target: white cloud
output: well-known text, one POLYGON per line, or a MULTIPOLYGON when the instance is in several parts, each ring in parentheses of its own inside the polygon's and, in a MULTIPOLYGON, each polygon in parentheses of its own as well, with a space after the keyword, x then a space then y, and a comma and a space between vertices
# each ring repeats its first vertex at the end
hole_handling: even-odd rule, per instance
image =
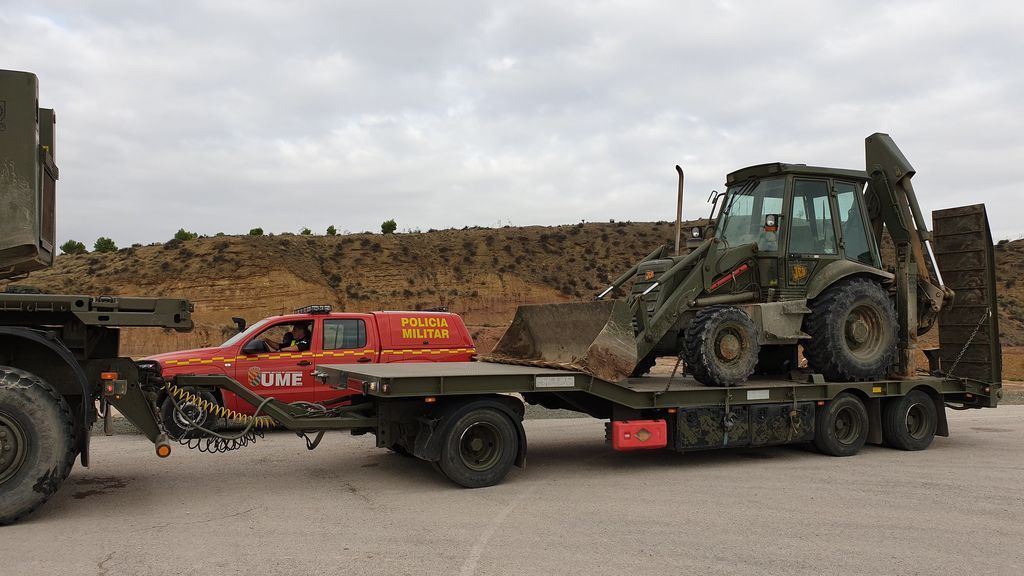
POLYGON ((914 180, 926 209, 985 201, 997 237, 1019 237, 1024 228, 1014 169, 1023 151, 1020 59, 1024 5, 1009 3, 910 2, 802 3, 718 2, 307 2, 13 2, 0 15, 2 66, 39 73, 43 103, 59 110, 60 237, 87 240, 110 234, 121 244, 166 240, 181 226, 205 233, 310 228, 376 229, 383 219, 396 218, 401 228, 576 222, 580 220, 664 220, 674 216, 675 163, 687 169, 687 216, 703 215, 708 190, 721 186, 725 173, 745 165, 776 160, 859 168, 863 163, 863 137, 874 131, 890 132, 919 171, 914 180))

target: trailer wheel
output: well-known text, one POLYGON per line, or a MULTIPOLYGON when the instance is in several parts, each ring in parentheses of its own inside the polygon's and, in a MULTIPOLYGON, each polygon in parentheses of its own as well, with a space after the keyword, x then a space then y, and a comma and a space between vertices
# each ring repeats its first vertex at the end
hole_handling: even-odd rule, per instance
POLYGON ((897 321, 893 304, 887 292, 876 282, 860 277, 831 287, 809 304, 812 311, 804 318, 804 331, 812 337, 802 342, 809 366, 829 380, 842 382, 883 379, 893 360, 896 349, 896 333, 897 321))
POLYGON ((494 408, 478 408, 467 413, 453 422, 446 432, 438 466, 451 481, 468 488, 475 488, 495 485, 505 477, 515 462, 518 448, 517 431, 507 415, 494 408))
MULTIPOLYGON (((184 416, 176 410, 174 400, 169 395, 161 405, 161 420, 164 428, 170 437, 177 439, 182 437, 190 427, 184 416)), ((218 418, 201 406, 192 401, 184 400, 177 400, 181 410, 188 419, 205 428, 213 430, 218 418)), ((188 389, 189 392, 212 404, 219 404, 213 394, 207 390, 188 389)), ((198 437, 204 435, 201 431, 193 429, 187 435, 191 437, 198 437)))
POLYGON ((70 473, 75 458, 77 442, 73 416, 70 407, 63 397, 45 381, 27 372, 13 368, 0 366, 0 525, 11 524, 43 504, 54 494, 70 473))
POLYGON ((699 310, 687 329, 685 335, 685 358, 688 366, 695 379, 708 386, 736 386, 746 381, 753 372, 758 360, 760 348, 753 322, 747 314, 735 307, 723 306, 711 306, 699 310))
POLYGON ((857 453, 866 442, 869 430, 869 419, 867 410, 863 402, 857 397, 849 393, 841 393, 823 407, 818 409, 815 418, 814 446, 823 453, 834 456, 851 456, 857 453))
POLYGON ((936 405, 928 394, 920 390, 914 390, 902 397, 889 399, 882 404, 882 422, 883 438, 888 445, 903 450, 913 451, 926 449, 934 439, 938 420, 936 405))

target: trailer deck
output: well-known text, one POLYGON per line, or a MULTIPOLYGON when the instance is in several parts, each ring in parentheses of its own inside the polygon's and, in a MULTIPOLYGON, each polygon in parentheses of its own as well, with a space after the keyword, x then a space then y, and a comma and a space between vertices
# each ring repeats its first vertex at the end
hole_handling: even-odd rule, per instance
POLYGON ((969 380, 922 376, 910 379, 844 383, 827 382, 818 375, 804 371, 792 372, 789 378, 756 377, 739 387, 711 387, 701 384, 690 377, 649 376, 627 379, 617 383, 608 382, 578 371, 484 362, 430 363, 318 366, 332 387, 353 390, 372 398, 401 398, 469 394, 554 394, 583 393, 633 409, 652 409, 710 405, 774 403, 799 401, 827 401, 844 391, 858 390, 865 399, 901 396, 920 386, 931 388, 947 401, 970 404, 977 399, 996 396, 998 386, 969 380))

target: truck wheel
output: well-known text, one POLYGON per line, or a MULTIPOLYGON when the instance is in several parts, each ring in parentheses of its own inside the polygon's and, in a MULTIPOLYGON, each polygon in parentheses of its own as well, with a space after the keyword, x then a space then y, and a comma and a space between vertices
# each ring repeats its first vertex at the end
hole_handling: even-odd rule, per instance
POLYGON ((804 318, 804 331, 812 337, 803 342, 805 355, 810 368, 822 374, 827 380, 844 382, 883 379, 893 360, 895 353, 897 320, 893 304, 887 292, 875 281, 858 278, 832 286, 810 303, 811 313, 804 318))
POLYGON ((735 386, 745 382, 754 371, 760 350, 754 325, 749 316, 738 308, 725 306, 711 306, 699 310, 687 329, 684 342, 686 362, 695 379, 708 386, 735 386))
MULTIPOLYGON (((163 426, 168 435, 175 439, 181 438, 190 427, 189 423, 175 408, 174 400, 168 396, 161 405, 161 418, 163 426)), ((186 400, 177 400, 181 410, 188 419, 205 428, 213 430, 218 418, 211 414, 206 409, 194 402, 186 400)), ((219 404, 213 394, 207 390, 188 389, 189 392, 212 404, 219 404)), ((194 429, 188 432, 188 437, 199 437, 205 434, 200 431, 194 429)))
POLYGON ((926 449, 934 439, 938 420, 936 405, 928 394, 920 390, 914 390, 905 396, 886 400, 882 407, 882 424, 883 438, 888 445, 903 450, 913 451, 926 449))
POLYGON ((46 502, 57 490, 70 473, 75 458, 77 442, 74 420, 68 402, 45 381, 27 372, 13 368, 0 366, 0 525, 11 524, 46 502))
POLYGON ((865 443, 869 432, 869 421, 867 409, 859 398, 849 393, 841 393, 823 407, 818 409, 815 418, 815 428, 814 444, 818 450, 825 454, 835 456, 851 456, 857 453, 865 443))
POLYGON ((518 448, 516 428, 507 415, 494 408, 479 408, 465 414, 452 423, 446 434, 438 465, 444 474, 455 483, 468 488, 492 486, 500 482, 507 474, 515 461, 518 448))

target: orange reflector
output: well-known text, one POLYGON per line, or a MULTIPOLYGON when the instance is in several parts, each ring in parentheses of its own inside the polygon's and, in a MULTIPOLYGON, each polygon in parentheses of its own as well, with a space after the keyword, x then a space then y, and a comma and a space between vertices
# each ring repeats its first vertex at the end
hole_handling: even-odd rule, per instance
POLYGON ((427 403, 435 403, 437 399, 435 398, 437 397, 425 397, 424 400, 427 403))
POLYGON ((158 457, 163 458, 167 458, 171 453, 171 446, 168 444, 161 444, 156 447, 156 452, 158 457))
POLYGON ((100 372, 100 380, 117 380, 120 375, 116 372, 100 372))
POLYGON ((678 410, 675 408, 671 408, 667 409, 667 411, 669 414, 673 414, 677 413, 678 410))
POLYGON ((823 401, 818 401, 817 404, 817 406, 824 406, 825 404, 825 402, 823 401))

